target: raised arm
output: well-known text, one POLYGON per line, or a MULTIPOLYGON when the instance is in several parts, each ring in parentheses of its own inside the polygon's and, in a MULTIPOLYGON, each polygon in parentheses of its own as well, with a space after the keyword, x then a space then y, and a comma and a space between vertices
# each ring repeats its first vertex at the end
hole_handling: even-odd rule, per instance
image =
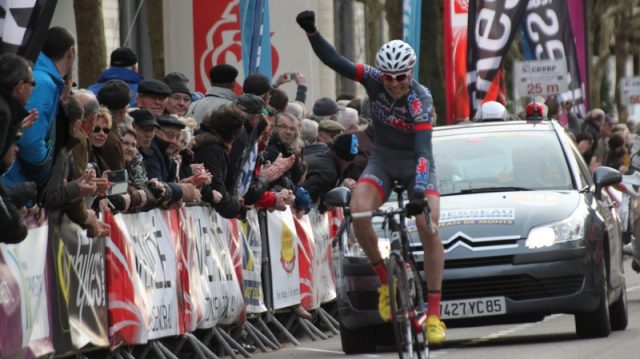
POLYGON ((298 23, 306 32, 313 49, 318 58, 325 64, 341 75, 348 78, 353 79, 357 79, 357 68, 355 64, 338 53, 335 49, 317 30, 315 26, 315 12, 306 10, 297 15, 296 20, 298 23))

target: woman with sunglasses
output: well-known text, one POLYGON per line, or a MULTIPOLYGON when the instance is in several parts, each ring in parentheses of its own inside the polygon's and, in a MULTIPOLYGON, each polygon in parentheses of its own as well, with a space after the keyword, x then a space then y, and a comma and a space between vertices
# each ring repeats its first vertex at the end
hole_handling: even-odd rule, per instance
MULTIPOLYGON (((427 333, 430 344, 439 344, 444 341, 446 327, 440 319, 441 288, 444 262, 444 252, 437 228, 440 211, 439 195, 432 151, 433 102, 429 89, 412 79, 416 56, 412 48, 402 40, 394 40, 382 45, 376 56, 376 67, 364 64, 355 64, 342 56, 323 37, 316 29, 314 11, 302 11, 295 19, 307 35, 314 52, 322 62, 341 75, 361 83, 366 89, 370 102, 375 141, 372 154, 353 192, 350 208, 353 212, 376 211, 387 199, 395 181, 399 181, 409 193, 411 202, 407 209, 409 214, 414 215, 425 254, 425 270, 428 287, 427 333), (423 211, 426 197, 430 208, 432 228, 428 227, 423 211)), ((384 263, 377 245, 377 238, 370 217, 354 219, 353 223, 356 236, 380 281, 379 296, 379 311, 383 320, 390 320, 388 277, 384 263)))

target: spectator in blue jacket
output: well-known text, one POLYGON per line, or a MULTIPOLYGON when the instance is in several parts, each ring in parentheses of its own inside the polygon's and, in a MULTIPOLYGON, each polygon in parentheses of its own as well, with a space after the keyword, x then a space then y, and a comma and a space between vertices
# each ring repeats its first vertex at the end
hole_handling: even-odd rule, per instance
POLYGON ((127 47, 121 47, 116 49, 111 53, 110 60, 110 67, 101 73, 97 83, 88 87, 88 89, 97 95, 100 90, 108 80, 121 80, 127 83, 130 89, 130 96, 129 107, 136 107, 136 97, 138 89, 138 84, 143 80, 143 76, 139 74, 137 64, 138 60, 137 55, 133 50, 127 47))
POLYGON ((24 130, 22 138, 17 142, 19 148, 18 157, 10 171, 6 174, 4 180, 5 184, 10 185, 21 183, 28 181, 34 181, 40 187, 46 184, 51 174, 54 161, 56 130, 55 121, 59 106, 60 97, 65 85, 65 79, 70 79, 72 69, 76 56, 75 40, 73 36, 67 29, 60 27, 53 27, 49 30, 41 52, 37 59, 33 70, 34 88, 26 106, 28 110, 35 109, 39 112, 38 118, 31 127, 24 130))

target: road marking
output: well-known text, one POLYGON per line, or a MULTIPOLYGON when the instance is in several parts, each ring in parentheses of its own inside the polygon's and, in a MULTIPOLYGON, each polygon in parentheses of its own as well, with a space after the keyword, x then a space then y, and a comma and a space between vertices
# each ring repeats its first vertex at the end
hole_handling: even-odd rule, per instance
MULTIPOLYGON (((344 352, 342 351, 329 350, 314 348, 296 347, 297 350, 309 351, 316 352, 328 353, 333 354, 338 354, 342 356, 344 356, 344 352)), ((362 355, 354 356, 355 357, 362 357, 379 358, 380 356, 381 355, 371 354, 360 354, 362 355)))

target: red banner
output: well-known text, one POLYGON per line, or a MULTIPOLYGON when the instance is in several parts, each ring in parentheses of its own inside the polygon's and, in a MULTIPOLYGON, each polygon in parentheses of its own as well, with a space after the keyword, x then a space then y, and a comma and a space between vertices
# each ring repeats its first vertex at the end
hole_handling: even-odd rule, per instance
POLYGON ((314 309, 314 297, 313 274, 312 269, 313 265, 314 247, 313 234, 309 220, 310 219, 306 216, 299 220, 294 214, 294 220, 296 232, 299 239, 298 246, 298 258, 300 282, 300 291, 301 303, 306 310, 310 310, 314 309))
POLYGON ((108 239, 105 253, 106 257, 107 289, 108 293, 110 337, 111 345, 116 346, 123 344, 138 344, 147 342, 147 331, 144 323, 148 323, 145 313, 149 312, 144 298, 136 297, 136 293, 142 292, 142 288, 136 290, 136 286, 141 286, 140 282, 135 284, 136 272, 134 254, 130 250, 131 246, 126 229, 123 223, 116 220, 108 211, 104 221, 111 226, 111 235, 108 239))

